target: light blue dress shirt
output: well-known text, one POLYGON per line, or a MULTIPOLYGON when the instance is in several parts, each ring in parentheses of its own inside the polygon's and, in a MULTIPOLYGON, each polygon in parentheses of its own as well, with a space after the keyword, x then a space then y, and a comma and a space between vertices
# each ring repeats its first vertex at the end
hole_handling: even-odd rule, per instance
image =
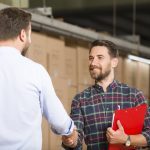
POLYGON ((54 131, 58 134, 63 135, 67 135, 71 133, 74 127, 74 123, 67 114, 62 104, 56 95, 50 78, 46 70, 40 65, 27 58, 23 57, 17 49, 10 47, 2 47, 1 45, 0 50, 0 150, 41 150, 42 140, 41 125, 42 119, 42 115, 44 115, 48 121, 54 131))

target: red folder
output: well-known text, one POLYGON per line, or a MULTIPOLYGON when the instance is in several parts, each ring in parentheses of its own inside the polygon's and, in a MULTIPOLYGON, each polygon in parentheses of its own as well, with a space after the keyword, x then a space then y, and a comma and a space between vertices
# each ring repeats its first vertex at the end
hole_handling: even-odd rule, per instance
MULTIPOLYGON (((118 129, 117 122, 119 119, 121 123, 124 128, 125 133, 129 135, 131 135, 140 134, 142 131, 143 126, 144 122, 145 115, 147 110, 147 106, 146 104, 142 104, 139 106, 125 109, 117 110, 115 111, 114 114, 112 125, 113 130, 117 130, 118 129)), ((122 144, 109 144, 109 150, 133 150, 133 148, 128 148, 126 147, 122 144)))

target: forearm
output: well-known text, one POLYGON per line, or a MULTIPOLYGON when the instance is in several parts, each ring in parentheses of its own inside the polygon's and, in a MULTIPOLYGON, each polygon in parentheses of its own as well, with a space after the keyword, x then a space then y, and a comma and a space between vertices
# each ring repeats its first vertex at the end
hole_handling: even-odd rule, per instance
POLYGON ((132 146, 140 147, 147 146, 147 141, 145 137, 141 134, 137 134, 139 135, 130 135, 131 143, 132 146))
POLYGON ((61 139, 63 140, 63 147, 67 150, 80 150, 82 149, 82 145, 83 133, 84 122, 80 107, 78 106, 80 106, 79 101, 77 97, 75 97, 72 102, 71 109, 71 113, 70 115, 75 124, 77 128, 78 136, 77 140, 73 143, 71 145, 70 141, 65 138, 61 139))
POLYGON ((117 124, 119 129, 115 131, 111 128, 108 128, 107 131, 106 135, 109 142, 109 143, 114 144, 126 144, 124 145, 128 146, 132 145, 130 146, 140 147, 144 147, 148 145, 148 140, 147 136, 146 136, 143 134, 148 132, 143 132, 142 134, 130 135, 128 136, 124 131, 123 127, 120 122, 121 121, 117 121, 117 124))

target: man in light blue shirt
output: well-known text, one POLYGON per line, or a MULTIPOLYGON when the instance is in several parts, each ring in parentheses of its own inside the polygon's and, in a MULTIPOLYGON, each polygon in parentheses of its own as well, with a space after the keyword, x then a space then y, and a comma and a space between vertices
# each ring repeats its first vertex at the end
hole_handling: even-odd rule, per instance
POLYGON ((69 136, 70 142, 74 143, 76 140, 78 135, 74 128, 74 123, 67 114, 62 104, 56 95, 50 78, 46 70, 40 65, 25 57, 20 54, 26 53, 27 50, 31 42, 30 35, 31 37, 31 14, 20 9, 12 7, 0 10, 0 150, 41 150, 42 140, 41 125, 42 119, 42 115, 44 115, 48 121, 52 129, 56 134, 69 136))

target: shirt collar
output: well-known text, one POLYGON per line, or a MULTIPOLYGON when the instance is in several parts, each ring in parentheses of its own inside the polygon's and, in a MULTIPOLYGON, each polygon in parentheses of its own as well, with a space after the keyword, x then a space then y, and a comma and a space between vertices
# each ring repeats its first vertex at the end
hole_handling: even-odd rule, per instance
MULTIPOLYGON (((114 89, 118 86, 118 82, 115 80, 114 79, 112 83, 109 83, 111 84, 107 87, 107 91, 113 90, 114 89)), ((97 90, 103 91, 102 85, 101 87, 99 84, 95 83, 94 88, 97 90)))
POLYGON ((14 53, 21 54, 21 52, 17 49, 13 47, 7 46, 0 46, 0 53, 10 54, 14 53))

